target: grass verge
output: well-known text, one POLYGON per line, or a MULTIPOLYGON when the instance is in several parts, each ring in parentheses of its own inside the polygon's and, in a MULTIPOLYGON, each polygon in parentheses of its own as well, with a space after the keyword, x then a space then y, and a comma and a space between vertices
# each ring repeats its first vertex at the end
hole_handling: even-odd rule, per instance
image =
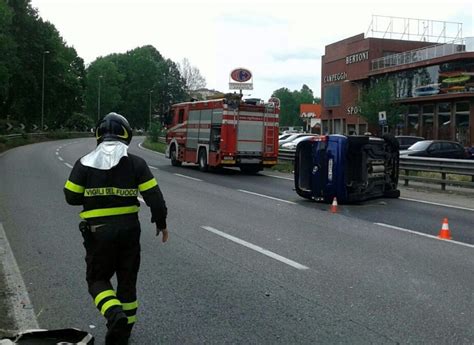
POLYGON ((166 144, 164 143, 159 142, 155 142, 151 140, 147 137, 143 143, 143 147, 147 148, 148 149, 156 151, 161 153, 165 153, 166 148, 166 144))
POLYGON ((282 162, 280 161, 279 163, 271 168, 271 170, 286 173, 292 173, 294 170, 294 166, 292 162, 282 162))

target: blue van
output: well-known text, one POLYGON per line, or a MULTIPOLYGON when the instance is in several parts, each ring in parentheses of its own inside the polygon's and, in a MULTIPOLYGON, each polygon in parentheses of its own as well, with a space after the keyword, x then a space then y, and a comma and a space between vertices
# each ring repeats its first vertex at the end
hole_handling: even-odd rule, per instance
POLYGON ((320 201, 331 202, 335 196, 340 203, 347 203, 356 202, 378 197, 398 198, 401 192, 397 189, 399 169, 399 149, 397 140, 392 136, 387 135, 382 138, 365 136, 328 135, 309 138, 301 142, 297 146, 295 156, 294 179, 296 193, 305 198, 320 201))

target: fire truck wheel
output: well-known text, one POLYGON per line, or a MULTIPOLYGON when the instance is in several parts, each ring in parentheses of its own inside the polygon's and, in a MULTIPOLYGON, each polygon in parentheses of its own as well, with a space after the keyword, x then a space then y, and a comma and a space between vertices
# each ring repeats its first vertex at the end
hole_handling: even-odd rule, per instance
POLYGON ((177 155, 175 146, 173 145, 170 150, 170 152, 171 162, 172 166, 181 166, 182 161, 177 160, 177 155))
POLYGON ((199 152, 198 162, 199 164, 199 170, 204 172, 208 171, 208 165, 207 161, 206 150, 204 149, 200 149, 199 152))

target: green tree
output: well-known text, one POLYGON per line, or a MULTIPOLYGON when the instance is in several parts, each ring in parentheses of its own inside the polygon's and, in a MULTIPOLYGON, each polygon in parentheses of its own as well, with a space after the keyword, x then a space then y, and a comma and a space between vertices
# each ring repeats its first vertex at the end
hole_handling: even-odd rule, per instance
POLYGON ((314 97, 313 92, 308 86, 304 84, 300 90, 295 90, 291 92, 288 88, 281 88, 273 92, 273 96, 279 98, 281 103, 280 114, 280 118, 279 120, 280 126, 303 126, 303 121, 300 117, 300 104, 308 104, 319 103, 320 99, 314 97))
POLYGON ((405 107, 400 105, 396 102, 393 82, 387 78, 381 78, 383 79, 373 80, 371 86, 361 92, 361 96, 357 106, 361 109, 361 114, 371 126, 379 126, 379 111, 386 111, 387 123, 390 127, 396 126, 399 123, 400 119, 399 115, 405 113, 405 107))

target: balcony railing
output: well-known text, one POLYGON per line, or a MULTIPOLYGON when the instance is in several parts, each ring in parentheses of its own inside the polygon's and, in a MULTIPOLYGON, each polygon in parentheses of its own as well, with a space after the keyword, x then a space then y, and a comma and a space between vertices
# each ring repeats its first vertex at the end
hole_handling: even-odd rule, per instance
POLYGON ((375 71, 386 68, 427 60, 450 55, 462 52, 474 51, 474 37, 463 38, 452 42, 440 44, 418 49, 392 55, 372 60, 371 63, 371 71, 375 71))

